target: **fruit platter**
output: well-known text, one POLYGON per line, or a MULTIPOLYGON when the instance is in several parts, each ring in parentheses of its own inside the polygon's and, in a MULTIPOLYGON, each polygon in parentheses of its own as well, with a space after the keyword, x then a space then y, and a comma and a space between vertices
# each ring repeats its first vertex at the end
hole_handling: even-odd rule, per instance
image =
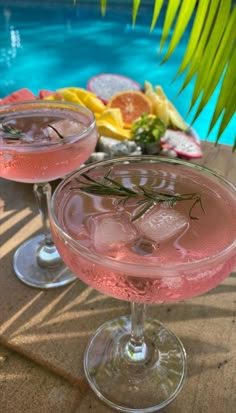
POLYGON ((150 154, 166 155, 170 157, 178 157, 186 159, 202 158, 200 140, 195 130, 190 127, 166 95, 161 85, 153 85, 149 81, 145 81, 143 86, 127 77, 115 74, 100 74, 88 80, 86 88, 76 87, 64 87, 54 91, 41 89, 37 96, 26 88, 18 90, 0 100, 0 105, 15 102, 35 99, 58 100, 79 104, 88 108, 93 112, 96 120, 99 136, 96 150, 90 157, 87 162, 93 162, 103 160, 110 157, 126 155, 150 154))

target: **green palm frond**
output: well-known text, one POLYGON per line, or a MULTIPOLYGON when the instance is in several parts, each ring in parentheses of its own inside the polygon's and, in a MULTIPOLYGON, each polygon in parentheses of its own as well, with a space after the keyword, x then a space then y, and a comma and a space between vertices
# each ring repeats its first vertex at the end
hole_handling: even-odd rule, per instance
MULTIPOLYGON (((189 23, 192 22, 191 30, 185 54, 180 66, 176 74, 176 77, 185 72, 185 76, 183 84, 180 90, 180 94, 195 76, 194 89, 189 110, 192 110, 197 101, 199 102, 197 109, 195 109, 194 120, 195 121, 213 94, 220 80, 221 80, 221 86, 218 100, 211 121, 208 133, 212 130, 217 120, 220 119, 220 125, 217 137, 217 143, 231 118, 235 115, 236 101, 236 56, 235 49, 236 33, 235 29, 236 25, 236 3, 232 0, 168 0, 167 6, 165 0, 155 0, 150 30, 153 30, 157 24, 158 18, 162 10, 165 14, 160 45, 161 51, 169 39, 167 52, 165 54, 163 62, 168 60, 178 45, 189 23)), ((133 0, 133 25, 135 24, 139 9, 141 4, 141 0, 133 0)), ((106 0, 101 0, 104 12, 106 5, 106 0)), ((236 139, 234 143, 234 148, 236 148, 236 139)))
MULTIPOLYGON (((172 36, 168 50, 165 56, 164 60, 167 60, 170 56, 178 44, 181 38, 182 37, 195 9, 196 4, 198 0, 190 0, 192 1, 184 0, 186 1, 182 1, 181 7, 179 11, 178 18, 178 19, 175 26, 174 32, 172 36)), ((161 48, 163 44, 168 35, 168 31, 166 30, 165 32, 165 24, 168 28, 168 24, 167 22, 169 18, 168 14, 166 14, 166 17, 164 25, 161 43, 161 48)), ((170 6, 172 2, 170 0, 169 5, 170 6)), ((173 18, 173 16, 171 16, 171 21, 173 18)), ((176 5, 177 7, 177 2, 176 5)))
MULTIPOLYGON (((209 80, 209 72, 215 60, 219 48, 223 38, 224 38, 225 28, 227 27, 230 14, 230 6, 231 0, 224 0, 219 6, 217 15, 215 16, 214 23, 205 48, 203 51, 201 59, 198 65, 197 76, 191 103, 191 108, 193 107, 197 100, 201 92, 207 87, 210 89, 212 79, 209 80)), ((232 43, 233 39, 228 41, 226 54, 229 56, 231 52, 233 44, 232 43)), ((200 114, 201 108, 196 111, 195 118, 200 114)), ((201 39, 198 41, 201 42, 201 39)))
POLYGON ((150 30, 152 31, 156 25, 157 21, 161 11, 164 1, 165 0, 158 0, 160 1, 156 1, 154 5, 153 16, 151 24, 151 26, 150 30))
POLYGON ((133 0, 133 5, 132 18, 132 22, 133 26, 135 25, 138 12, 140 4, 140 1, 142 0, 133 0))
MULTIPOLYGON (((196 27, 198 35, 198 40, 194 48, 192 45, 192 55, 187 74, 183 84, 181 88, 181 91, 187 86, 192 79, 194 75, 198 72, 200 63, 203 55, 208 43, 208 41, 211 35, 211 31, 214 24, 214 20, 216 16, 216 11, 218 7, 221 0, 210 0, 206 2, 205 0, 200 0, 200 6, 203 2, 208 5, 207 9, 204 9, 205 14, 204 16, 204 20, 200 19, 200 15, 196 13, 193 27, 191 33, 194 37, 194 31, 196 27)), ((190 36, 190 41, 187 43, 189 44, 191 40, 191 34, 190 36)), ((182 63, 180 67, 182 67, 182 63)))
POLYGON ((166 12, 161 39, 160 46, 161 51, 166 41, 171 29, 175 18, 179 10, 181 0, 169 0, 166 12))
MULTIPOLYGON (((233 12, 232 12, 224 29, 222 32, 222 36, 220 40, 218 49, 211 63, 210 68, 208 65, 208 69, 207 73, 211 80, 211 83, 205 78, 205 83, 201 100, 197 111, 197 115, 203 109, 209 100, 221 78, 228 63, 231 59, 234 46, 234 40, 232 37, 232 32, 236 26, 236 7, 233 12)), ((233 63, 229 64, 232 68, 233 63)), ((198 76, 201 76, 199 70, 198 76)))
POLYGON ((101 0, 101 8, 102 16, 104 16, 106 11, 107 4, 107 0, 101 0))
POLYGON ((213 116, 211 122, 210 126, 210 130, 212 129, 220 115, 224 112, 217 138, 217 142, 219 139, 221 134, 227 125, 231 118, 235 112, 236 92, 236 76, 235 72, 236 62, 236 50, 235 48, 230 58, 223 78, 222 85, 219 96, 213 116))
POLYGON ((192 26, 192 29, 187 47, 185 54, 179 69, 177 75, 183 72, 195 57, 195 53, 197 48, 204 24, 207 12, 208 12, 208 5, 209 5, 208 1, 202 0, 200 0, 198 6, 196 10, 196 17, 192 26))

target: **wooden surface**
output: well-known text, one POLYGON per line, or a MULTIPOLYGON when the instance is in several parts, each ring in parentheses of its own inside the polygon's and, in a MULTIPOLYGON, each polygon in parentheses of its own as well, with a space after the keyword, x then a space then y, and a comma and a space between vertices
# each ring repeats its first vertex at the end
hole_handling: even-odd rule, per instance
MULTIPOLYGON (((0 412, 7 413, 79 413, 109 413, 113 411, 101 403, 89 388, 83 373, 83 354, 88 339, 102 323, 118 315, 129 313, 129 304, 103 295, 86 286, 78 280, 69 286, 49 291, 42 291, 27 286, 18 281, 12 269, 12 260, 15 249, 26 239, 40 231, 41 225, 32 192, 32 185, 22 184, 0 179, 1 210, 0 221, 0 246, 1 250, 0 285, 0 412)), ((176 400, 162 411, 168 413, 233 413, 236 409, 236 363, 235 354, 236 332, 236 273, 232 273, 224 282, 208 293, 193 299, 170 305, 150 306, 148 312, 159 319, 178 335, 186 348, 188 359, 188 373, 185 385, 176 400)), ((196 162, 214 170, 236 183, 236 153, 232 155, 230 147, 220 146, 215 147, 209 143, 203 142, 204 157, 196 162)))

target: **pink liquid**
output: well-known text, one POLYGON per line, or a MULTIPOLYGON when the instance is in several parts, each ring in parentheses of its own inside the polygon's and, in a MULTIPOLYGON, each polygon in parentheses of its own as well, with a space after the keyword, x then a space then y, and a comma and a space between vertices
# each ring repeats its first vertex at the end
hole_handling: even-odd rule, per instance
POLYGON ((95 128, 91 129, 89 133, 81 134, 86 130, 88 121, 83 113, 75 112, 65 109, 59 109, 55 108, 41 108, 33 111, 8 113, 4 120, 7 124, 15 127, 27 136, 31 141, 27 142, 20 140, 15 141, 3 139, 1 131, 0 134, 0 176, 11 180, 32 183, 37 183, 50 181, 62 177, 76 169, 88 158, 94 149, 97 141, 97 136, 95 128), (61 139, 48 125, 54 125, 65 139, 61 139))
MULTIPOLYGON (((160 191, 182 194, 200 192, 205 214, 198 204, 191 213, 199 219, 194 220, 189 217, 189 211, 193 201, 178 202, 171 210, 168 205, 156 206, 157 216, 160 222, 160 213, 167 214, 174 212, 178 222, 174 222, 166 234, 167 222, 162 226, 154 222, 158 229, 149 231, 149 226, 153 211, 147 213, 139 220, 131 224, 130 218, 134 213, 136 200, 129 201, 122 206, 115 197, 94 196, 83 193, 77 189, 69 190, 69 184, 57 194, 56 213, 61 227, 71 238, 65 240, 56 226, 52 224, 52 230, 57 247, 64 261, 81 280, 108 295, 124 300, 147 303, 155 303, 176 301, 202 294, 216 286, 232 271, 236 263, 236 246, 229 248, 236 240, 236 223, 235 218, 236 192, 211 175, 184 166, 152 164, 115 166, 112 172, 112 178, 131 188, 137 185, 144 185, 160 191), (117 222, 113 224, 114 213, 116 214, 117 222), (176 232, 171 230, 176 225, 176 232)), ((98 170, 89 175, 97 179, 98 170)), ((76 188, 76 181, 72 181, 71 187, 76 188)), ((101 176, 106 172, 102 169, 101 176)))

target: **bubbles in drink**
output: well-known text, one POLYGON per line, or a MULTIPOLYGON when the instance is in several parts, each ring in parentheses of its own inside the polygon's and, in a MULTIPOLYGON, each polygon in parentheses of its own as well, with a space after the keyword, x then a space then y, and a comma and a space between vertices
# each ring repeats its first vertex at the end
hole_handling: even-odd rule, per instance
POLYGON ((11 161, 13 157, 11 153, 6 151, 6 152, 3 153, 3 161, 6 162, 10 162, 11 161))

